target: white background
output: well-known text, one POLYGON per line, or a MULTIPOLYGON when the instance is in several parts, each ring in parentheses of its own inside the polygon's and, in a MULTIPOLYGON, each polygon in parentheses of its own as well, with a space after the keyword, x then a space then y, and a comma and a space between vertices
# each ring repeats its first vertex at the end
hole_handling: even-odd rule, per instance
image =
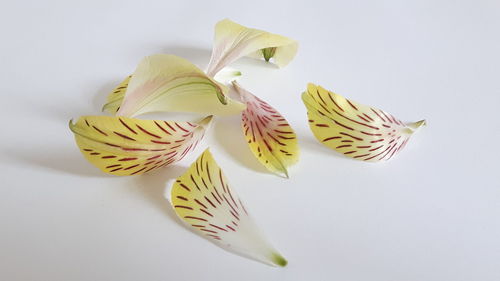
POLYGON ((0 194, 0 281, 42 281, 231 280, 454 281, 471 280, 500 281, 500 179, 499 175, 500 101, 499 71, 500 57, 500 1, 304 1, 300 4, 274 1, 110 1, 2 1, 0 12, 1 177, 0 194), (245 144, 237 116, 218 119, 205 144, 180 163, 150 175, 124 178, 108 176, 85 161, 77 148, 67 125, 69 119, 88 114, 98 114, 108 92, 133 70, 142 57, 156 53, 172 53, 186 58, 204 68, 210 56, 214 23, 226 17, 246 25, 285 35, 300 41, 299 55, 288 67, 280 70, 263 62, 244 59, 232 65, 243 72, 242 85, 280 110, 297 132, 302 150, 301 161, 292 169, 289 181, 270 174, 254 159, 245 144), (188 231, 178 223, 163 196, 166 180, 179 176, 207 145, 265 233, 289 261, 287 268, 274 268, 230 254, 188 231), (404 151, 388 163, 369 164, 345 158, 318 143, 308 129, 306 111, 299 97, 308 82, 314 82, 357 101, 384 109, 407 122, 426 118, 429 124, 414 137, 404 151))

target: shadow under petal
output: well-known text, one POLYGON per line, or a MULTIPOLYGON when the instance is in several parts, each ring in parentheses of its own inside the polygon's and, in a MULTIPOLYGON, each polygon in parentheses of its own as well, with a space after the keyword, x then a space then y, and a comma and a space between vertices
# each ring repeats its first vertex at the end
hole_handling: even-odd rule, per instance
POLYGON ((169 181, 173 181, 184 173, 189 168, 187 167, 172 165, 161 169, 145 174, 133 178, 138 188, 137 190, 145 200, 149 201, 153 206, 178 223, 182 225, 180 221, 165 195, 165 191, 171 187, 166 184, 173 184, 169 181))
POLYGON ((31 147, 21 146, 19 147, 11 147, 13 148, 3 150, 2 153, 10 162, 15 162, 42 170, 47 170, 58 171, 62 173, 67 173, 87 177, 113 177, 113 175, 107 174, 101 171, 85 160, 85 159, 79 152, 72 149, 65 150, 64 147, 52 147, 48 146, 38 147, 31 147))

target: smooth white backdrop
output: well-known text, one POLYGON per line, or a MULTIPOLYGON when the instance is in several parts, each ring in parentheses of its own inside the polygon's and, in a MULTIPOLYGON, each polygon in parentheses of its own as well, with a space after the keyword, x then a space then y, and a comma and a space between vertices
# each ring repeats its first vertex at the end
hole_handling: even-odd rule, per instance
MULTIPOLYGON (((500 136, 499 93, 500 7, 499 1, 198 1, 3 1, 0 10, 1 179, 0 192, 0 280, 18 281, 250 280, 435 281, 500 281, 500 177, 498 143, 500 136), (218 119, 203 146, 180 163, 151 175, 119 178, 105 175, 82 158, 67 125, 69 119, 88 114, 98 114, 108 92, 133 70, 142 57, 156 53, 172 53, 186 58, 204 68, 210 55, 214 23, 226 17, 243 24, 292 37, 300 42, 299 54, 289 66, 280 70, 263 62, 246 59, 232 65, 243 72, 242 85, 280 110, 296 129, 302 150, 300 163, 292 169, 289 181, 269 174, 255 160, 244 143, 238 116, 218 119), (289 261, 289 266, 280 270, 227 253, 179 225, 162 196, 166 181, 179 175, 207 145, 265 233, 289 261), (387 163, 371 164, 349 160, 319 144, 308 129, 306 111, 299 97, 310 81, 357 101, 381 108, 408 122, 425 118, 429 122, 398 157, 387 163)), ((198 118, 184 115, 176 118, 198 118)))

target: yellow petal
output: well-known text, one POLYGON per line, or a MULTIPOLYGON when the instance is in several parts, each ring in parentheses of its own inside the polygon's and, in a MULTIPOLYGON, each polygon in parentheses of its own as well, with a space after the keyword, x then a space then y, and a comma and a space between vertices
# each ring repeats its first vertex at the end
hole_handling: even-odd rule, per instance
POLYGON ((279 67, 285 67, 294 57, 298 48, 298 44, 295 40, 279 35, 256 29, 246 27, 238 24, 228 19, 224 19, 216 24, 215 29, 215 35, 212 56, 207 71, 208 75, 213 77, 222 69, 231 63, 244 56, 251 56, 260 58, 264 57, 268 61, 272 58, 279 67))
POLYGON ((299 149, 296 134, 284 117, 278 111, 262 100, 251 93, 240 87, 237 83, 233 82, 234 87, 247 107, 242 113, 242 128, 249 146, 252 152, 259 161, 269 170, 274 173, 288 177, 287 168, 296 163, 299 157, 299 149))
POLYGON ((183 221, 198 234, 207 238, 222 248, 240 255, 274 266, 285 266, 287 262, 270 244, 261 233, 248 213, 246 208, 235 192, 230 186, 220 167, 216 163, 208 149, 191 165, 188 171, 177 179, 172 187, 170 201, 177 215, 183 221))
POLYGON ((142 174, 176 162, 182 159, 188 152, 192 151, 203 137, 206 130, 210 124, 212 117, 209 116, 197 123, 153 120, 143 120, 125 117, 95 116, 82 116, 76 123, 70 122, 69 126, 75 137, 76 142, 85 158, 104 172, 116 175, 131 175, 142 174))
POLYGON ((226 94, 228 90, 226 86, 220 84, 213 79, 209 77, 202 71, 185 59, 172 55, 157 54, 147 57, 143 59, 133 74, 131 78, 121 106, 117 113, 120 116, 134 116, 145 113, 165 111, 174 112, 193 112, 205 114, 229 115, 239 113, 244 109, 244 105, 227 97, 226 94))
POLYGON ((130 75, 122 81, 107 97, 107 101, 105 105, 103 106, 102 111, 106 112, 113 115, 118 111, 121 105, 131 77, 131 75, 130 75))
POLYGON ((307 108, 310 128, 318 140, 325 145, 347 156, 355 159, 373 162, 390 159, 404 148, 412 134, 419 128, 425 124, 425 120, 412 123, 404 123, 387 112, 349 100, 314 84, 309 84, 306 92, 302 93, 302 100, 307 108))

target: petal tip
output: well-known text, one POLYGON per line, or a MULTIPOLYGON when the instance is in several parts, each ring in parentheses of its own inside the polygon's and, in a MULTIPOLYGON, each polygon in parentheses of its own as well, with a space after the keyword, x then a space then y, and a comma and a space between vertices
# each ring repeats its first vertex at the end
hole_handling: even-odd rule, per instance
POLYGON ((272 256, 272 261, 276 266, 283 267, 287 266, 288 262, 285 258, 278 253, 273 253, 272 256))

